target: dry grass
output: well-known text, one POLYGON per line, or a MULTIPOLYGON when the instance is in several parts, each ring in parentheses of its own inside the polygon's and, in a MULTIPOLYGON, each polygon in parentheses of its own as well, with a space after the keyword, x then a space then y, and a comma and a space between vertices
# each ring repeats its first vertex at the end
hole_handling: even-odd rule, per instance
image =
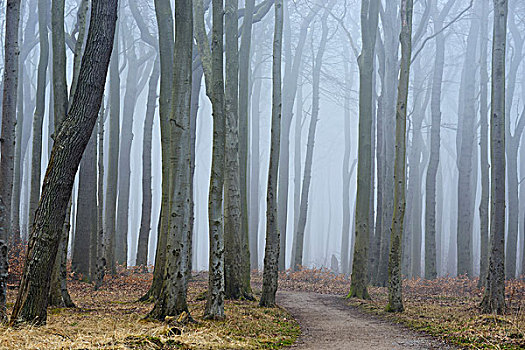
MULTIPOLYGON (((40 327, 24 326, 16 329, 4 327, 0 328, 0 349, 237 349, 277 349, 293 343, 300 332, 297 324, 284 310, 259 308, 256 302, 239 301, 233 302, 227 301, 225 306, 227 317, 226 321, 206 321, 201 318, 204 310, 204 301, 198 301, 198 296, 204 292, 206 284, 202 278, 191 283, 189 292, 190 312, 197 322, 180 328, 175 328, 164 323, 143 320, 153 305, 135 301, 147 290, 152 275, 131 274, 108 280, 104 287, 95 292, 89 284, 76 281, 70 282, 70 291, 78 309, 49 309, 47 324, 40 327)), ((9 306, 11 307, 16 293, 12 290, 9 294, 9 306)))

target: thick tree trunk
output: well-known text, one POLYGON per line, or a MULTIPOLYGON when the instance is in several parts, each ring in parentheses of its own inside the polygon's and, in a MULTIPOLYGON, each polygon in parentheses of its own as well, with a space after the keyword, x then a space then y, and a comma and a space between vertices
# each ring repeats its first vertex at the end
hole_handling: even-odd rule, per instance
POLYGON ((153 122, 155 113, 157 96, 157 89, 160 73, 160 64, 158 58, 156 58, 154 67, 150 76, 146 114, 144 123, 143 150, 142 158, 143 162, 142 185, 142 190, 143 196, 141 221, 138 240, 136 262, 136 266, 147 266, 148 245, 151 228, 152 202, 152 190, 151 186, 152 166, 152 136, 153 122))
POLYGON ((401 247, 405 209, 406 203, 405 198, 406 176, 406 122, 409 87, 412 46, 412 24, 413 0, 401 0, 401 32, 400 36, 401 52, 401 63, 399 79, 396 118, 395 167, 394 174, 395 178, 394 185, 394 210, 391 229, 390 251, 388 267, 389 277, 388 293, 389 299, 386 310, 392 312, 402 312, 404 309, 402 295, 401 254, 401 247))
POLYGON ((272 116, 271 131, 270 160, 268 177, 267 204, 266 241, 264 263, 262 293, 260 302, 260 306, 267 307, 271 307, 275 306, 275 296, 277 291, 278 277, 279 245, 280 245, 279 222, 277 207, 277 189, 280 147, 282 102, 281 77, 282 38, 283 34, 283 0, 275 0, 275 24, 273 44, 272 83, 272 116))
POLYGON ((49 272, 52 268, 58 248, 68 203, 71 195, 74 180, 82 155, 91 135, 93 127, 96 121, 103 94, 107 70, 111 53, 117 15, 117 0, 94 0, 92 4, 92 15, 85 53, 80 70, 78 91, 75 95, 70 109, 55 140, 42 191, 42 196, 37 210, 29 244, 28 252, 18 296, 14 307, 11 323, 27 322, 40 324, 46 322, 48 295, 50 280, 49 272))
POLYGON ((192 236, 191 221, 193 208, 192 203, 191 168, 191 155, 190 146, 191 142, 190 121, 192 81, 193 14, 191 0, 176 0, 175 29, 176 40, 174 50, 174 60, 177 64, 174 69, 172 101, 173 105, 170 134, 172 150, 171 156, 170 195, 170 225, 167 239, 166 262, 162 288, 154 307, 149 316, 161 320, 168 316, 176 316, 183 312, 188 312, 187 297, 187 288, 191 272, 188 267, 191 263, 192 236))
POLYGON ((359 101, 359 131, 358 154, 357 191, 356 203, 355 244, 350 292, 347 297, 355 297, 365 299, 369 299, 368 288, 368 262, 370 206, 371 184, 371 148, 372 104, 373 95, 372 91, 374 71, 375 47, 377 31, 379 4, 379 0, 361 0, 361 18, 362 22, 361 29, 363 46, 358 61, 360 76, 359 101))
POLYGON ((161 134, 162 172, 162 191, 161 208, 159 221, 154 271, 152 284, 149 290, 140 300, 147 300, 156 298, 159 294, 162 287, 166 258, 166 246, 169 224, 169 199, 170 195, 169 186, 170 160, 170 128, 169 119, 171 115, 171 108, 173 73, 174 24, 170 0, 155 0, 155 7, 159 36, 160 80, 159 110, 161 134))
POLYGON ((0 162, 0 321, 7 321, 6 302, 8 264, 7 247, 8 237, 11 225, 11 202, 13 186, 15 143, 15 134, 19 56, 18 42, 19 38, 20 0, 12 0, 6 3, 6 18, 4 61, 3 91, 2 98, 2 118, 0 148, 1 153, 0 162))

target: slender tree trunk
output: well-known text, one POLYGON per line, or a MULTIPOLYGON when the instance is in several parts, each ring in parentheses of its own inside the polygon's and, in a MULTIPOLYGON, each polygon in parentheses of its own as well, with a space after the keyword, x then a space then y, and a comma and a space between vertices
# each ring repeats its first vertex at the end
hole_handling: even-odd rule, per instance
POLYGON ((302 169, 302 133, 303 111, 303 103, 302 78, 298 82, 297 100, 295 117, 294 136, 294 234, 292 242, 291 262, 295 261, 295 253, 297 244, 296 231, 295 229, 298 227, 300 212, 301 180, 302 169))
POLYGON ((42 191, 42 196, 36 213, 20 288, 11 319, 11 323, 27 322, 40 324, 46 322, 48 295, 50 280, 49 272, 52 268, 58 248, 68 204, 70 198, 74 180, 82 155, 91 135, 102 99, 108 65, 111 53, 117 15, 117 0, 93 0, 91 21, 84 58, 80 70, 78 91, 75 95, 69 111, 55 140, 42 191))
POLYGON ((7 246, 8 236, 11 220, 11 202, 13 186, 15 142, 15 134, 16 114, 19 54, 18 44, 19 36, 20 0, 12 0, 6 3, 6 17, 3 88, 1 137, 0 144, 1 157, 0 158, 0 321, 7 321, 6 300, 8 265, 7 246))
POLYGON ((303 256, 304 234, 308 212, 308 201, 310 188, 314 149, 316 130, 319 115, 320 93, 320 77, 321 73, 323 56, 325 51, 328 35, 327 17, 335 3, 331 1, 322 17, 322 34, 319 48, 316 57, 314 58, 313 75, 312 111, 309 129, 305 165, 301 195, 300 214, 296 234, 297 245, 295 247, 295 259, 293 263, 293 268, 296 272, 303 264, 303 256))
POLYGON ((391 232, 391 240, 389 262, 388 266, 389 278, 389 284, 388 289, 389 299, 386 310, 392 312, 400 312, 404 311, 402 296, 401 253, 401 247, 405 209, 406 204, 405 199, 406 175, 406 125, 408 94, 410 75, 410 71, 412 47, 412 24, 413 0, 401 0, 401 32, 400 36, 401 50, 401 65, 399 79, 396 118, 396 138, 395 167, 394 174, 395 178, 394 187, 394 209, 391 232))
MULTIPOLYGON (((252 163, 252 169, 248 169, 248 155, 249 151, 248 142, 248 135, 249 131, 248 127, 250 94, 250 70, 252 31, 255 4, 255 0, 247 0, 245 3, 245 13, 243 21, 241 40, 239 51, 239 146, 240 172, 241 200, 241 218, 243 225, 241 233, 245 235, 248 245, 249 262, 251 269, 257 269, 258 265, 257 242, 258 215, 254 227, 254 221, 249 219, 257 213, 250 212, 247 193, 248 187, 250 187, 250 202, 254 201, 252 196, 257 196, 258 190, 258 173, 257 176, 257 182, 254 186, 253 160, 252 163), (249 184, 247 174, 252 170, 249 184)), ((252 116, 252 138, 254 133, 254 119, 252 116)), ((250 272, 250 268, 248 268, 248 276, 250 272)), ((252 144, 256 141, 252 139, 252 144)), ((256 210, 259 206, 255 206, 256 210)))
POLYGON ((505 226, 505 65, 507 21, 508 4, 507 0, 494 0, 494 16, 492 62, 492 83, 490 135, 491 141, 490 147, 491 157, 491 210, 490 233, 490 252, 487 282, 481 305, 482 313, 503 313, 505 309, 505 226))
POLYGON ((108 160, 106 200, 105 207, 105 233, 107 238, 106 257, 106 262, 108 270, 112 274, 116 274, 116 218, 117 200, 118 178, 118 168, 120 128, 120 90, 119 53, 118 22, 116 30, 117 34, 114 39, 113 53, 111 58, 109 76, 109 106, 110 110, 108 160))
POLYGON ((376 41, 379 4, 379 0, 362 0, 361 4, 362 38, 363 45, 358 61, 360 76, 359 101, 359 132, 358 155, 357 191, 356 204, 355 245, 350 292, 347 297, 355 297, 365 299, 369 299, 368 288, 368 263, 370 204, 371 186, 371 147, 372 105, 373 95, 372 91, 374 71, 375 45, 376 41))
POLYGON ((97 261, 94 289, 98 290, 102 284, 105 275, 107 238, 104 229, 104 121, 105 111, 103 102, 102 100, 101 109, 99 115, 97 124, 98 140, 97 150, 98 152, 97 169, 98 173, 97 184, 97 247, 96 251, 97 261))
POLYGON ((151 174, 152 162, 152 136, 153 122, 155 113, 157 96, 157 89, 160 73, 160 66, 159 59, 156 58, 154 67, 150 76, 146 114, 144 124, 143 147, 143 152, 142 156, 143 162, 142 187, 143 196, 141 222, 139 233, 136 261, 136 266, 147 266, 148 245, 151 228, 152 202, 151 174))
POLYGON ((40 43, 40 52, 38 70, 36 100, 36 104, 33 122, 33 133, 31 171, 31 186, 29 208, 29 226, 32 227, 36 208, 40 197, 41 175, 42 139, 42 132, 45 109, 45 98, 47 69, 49 58, 48 21, 48 0, 38 0, 39 33, 40 43))
POLYGON ((282 40, 283 32, 283 0, 275 0, 275 24, 273 44, 272 84, 272 114, 271 135, 270 160, 268 178, 267 201, 267 216, 266 239, 263 276, 263 282, 261 299, 259 305, 265 307, 271 307, 275 306, 275 296, 277 291, 278 277, 278 267, 280 238, 277 205, 277 189, 280 147, 282 102, 281 77, 282 40))

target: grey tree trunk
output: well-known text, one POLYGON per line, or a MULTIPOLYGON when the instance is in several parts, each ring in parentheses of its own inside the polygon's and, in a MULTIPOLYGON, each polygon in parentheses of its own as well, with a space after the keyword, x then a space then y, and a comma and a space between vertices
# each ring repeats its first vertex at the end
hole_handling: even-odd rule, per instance
POLYGON ((6 3, 6 20, 5 39, 4 62, 1 138, 0 143, 0 150, 1 154, 0 161, 0 321, 7 321, 6 300, 8 266, 7 245, 8 237, 11 225, 11 202, 13 185, 15 143, 15 130, 18 81, 19 49, 18 43, 19 37, 20 0, 12 0, 6 3))
POLYGON ((388 269, 389 274, 388 297, 388 302, 386 310, 390 312, 401 312, 404 310, 402 294, 401 256, 402 254, 401 247, 405 209, 406 203, 405 198, 406 176, 406 123, 411 61, 412 55, 412 24, 413 0, 401 0, 401 32, 400 36, 401 52, 401 62, 399 79, 396 118, 395 167, 394 174, 395 178, 394 185, 394 210, 391 229, 390 250, 388 269))
POLYGON ((171 157, 170 194, 170 225, 167 239, 166 262, 163 285, 154 307, 149 316, 156 319, 162 320, 167 316, 176 316, 183 312, 189 312, 186 298, 188 283, 191 273, 188 267, 191 263, 192 237, 191 220, 193 208, 192 201, 191 170, 191 141, 190 122, 192 79, 193 16, 191 0, 176 0, 175 25, 175 34, 177 39, 174 48, 174 61, 178 64, 174 66, 173 89, 173 108, 170 120, 171 124, 170 134, 172 150, 171 157))
POLYGON ((374 285, 386 286, 388 279, 388 267, 390 239, 390 231, 394 206, 394 155, 395 143, 394 136, 392 132, 395 128, 397 85, 399 70, 398 54, 399 48, 399 36, 398 3, 395 1, 388 1, 386 5, 385 10, 381 15, 382 22, 385 27, 385 80, 384 103, 383 109, 384 117, 383 125, 384 151, 384 159, 383 163, 384 173, 382 195, 382 201, 383 207, 381 211, 382 215, 381 223, 382 223, 378 269, 374 285))
POLYGON ((505 309, 505 207, 505 67, 508 0, 494 0, 494 16, 492 62, 492 85, 490 129, 491 175, 491 210, 490 233, 490 251, 487 282, 481 304, 481 310, 485 313, 495 313, 502 314, 505 309))
POLYGON ((260 124, 259 120, 260 116, 260 101, 262 85, 262 80, 256 76, 255 78, 252 95, 251 118, 251 166, 250 189, 250 208, 249 212, 250 218, 249 230, 250 234, 250 261, 251 269, 259 269, 259 257, 258 250, 260 206, 259 190, 260 186, 260 124))
POLYGON ((111 274, 116 274, 116 219, 117 201, 118 179, 118 164, 120 139, 120 95, 119 46, 118 30, 119 26, 117 22, 116 33, 114 40, 113 54, 111 58, 109 74, 109 102, 110 114, 109 129, 108 164, 106 186, 107 186, 105 208, 105 233, 107 238, 106 251, 106 262, 107 268, 111 274))
POLYGON ((96 256, 96 244, 92 245, 92 238, 97 236, 97 134, 95 129, 90 138, 85 150, 80 164, 78 188, 78 201, 76 215, 76 223, 72 256, 72 270, 77 274, 79 279, 86 280, 90 280, 90 255, 96 256))
POLYGON ((521 34, 521 30, 516 23, 515 13, 516 2, 511 2, 511 8, 509 12, 509 19, 508 23, 513 42, 513 51, 508 72, 506 102, 506 154, 508 162, 506 167, 508 186, 508 216, 506 250, 506 259, 505 266, 507 279, 511 279, 516 277, 517 254, 518 239, 519 207, 518 189, 519 187, 518 172, 518 151, 525 124, 525 113, 516 122, 513 134, 511 131, 511 122, 510 122, 512 106, 519 66, 523 60, 523 48, 525 43, 525 39, 521 34))
MULTIPOLYGON (((258 212, 254 213, 250 211, 253 207, 250 203, 250 210, 248 200, 247 191, 250 187, 250 201, 253 202, 253 195, 257 200, 258 186, 258 172, 257 175, 257 182, 254 186, 253 160, 252 163, 252 169, 248 168, 248 155, 249 151, 248 140, 248 135, 249 131, 248 126, 250 94, 250 66, 251 52, 252 30, 255 4, 255 0, 247 0, 245 3, 245 13, 243 21, 241 40, 239 51, 239 108, 238 112, 239 120, 239 148, 240 170, 241 202, 241 218, 243 225, 242 233, 247 237, 249 260, 250 268, 248 268, 248 275, 251 269, 257 269, 258 254, 257 251, 258 212), (250 183, 248 181, 248 174, 251 170, 250 183), (257 217, 257 221, 251 220, 255 214, 257 217)), ((252 118, 252 137, 254 137, 254 123, 255 119, 252 118)), ((258 205, 254 208, 257 212, 258 205)), ((252 139, 252 144, 256 141, 252 139)))
POLYGON ((144 122, 143 149, 142 160, 143 160, 142 189, 143 196, 141 222, 140 227, 138 241, 136 261, 136 266, 147 266, 148 245, 151 228, 152 202, 152 190, 151 186, 152 166, 152 136, 153 122, 155 113, 157 96, 157 90, 160 74, 160 63, 157 56, 150 78, 149 83, 148 97, 145 121, 144 122))
POLYGON ((321 19, 322 25, 322 32, 319 49, 314 59, 314 64, 312 72, 313 76, 312 93, 312 112, 310 121, 307 145, 307 149, 301 194, 300 214, 296 231, 296 242, 293 266, 294 271, 298 271, 303 264, 303 257, 304 235, 308 211, 308 201, 310 188, 314 149, 316 129, 319 116, 320 94, 320 79, 323 57, 326 47, 328 36, 328 31, 327 18, 334 5, 334 0, 327 4, 326 10, 321 19))
MULTIPOLYGON (((442 32, 436 36, 436 44, 434 66, 431 87, 431 126, 430 153, 429 164, 427 170, 425 186, 426 190, 425 221, 425 279, 435 279, 437 276, 436 259, 436 181, 440 158, 441 128, 441 101, 443 77, 445 58, 445 38, 442 32)), ((434 32, 439 33, 443 28, 443 22, 455 0, 450 0, 438 14, 434 16, 434 32)), ((433 12, 436 13, 437 9, 433 12)))
POLYGON ((321 7, 315 2, 301 24, 299 36, 293 58, 291 56, 291 38, 288 38, 290 30, 286 30, 286 48, 288 59, 286 60, 282 92, 283 93, 282 110, 282 128, 280 144, 280 148, 278 197, 278 207, 280 238, 279 270, 285 270, 285 257, 286 245, 288 210, 289 174, 289 140, 294 106, 303 54, 309 27, 321 7))
POLYGON ((295 228, 297 228, 300 214, 301 179, 302 169, 302 133, 303 111, 303 102, 302 79, 298 80, 297 102, 296 107, 294 131, 295 135, 294 136, 294 234, 292 242, 291 262, 295 261, 295 253, 297 242, 295 234, 295 228))
POLYGON ((471 63, 476 60, 476 53, 479 34, 479 28, 480 24, 479 17, 473 15, 467 41, 467 46, 460 88, 459 111, 458 136, 457 161, 459 176, 458 177, 458 212, 457 235, 457 274, 462 275, 473 276, 472 239, 474 213, 474 209, 472 201, 472 193, 474 190, 472 184, 473 179, 472 174, 472 161, 475 138, 476 108, 476 94, 475 90, 476 76, 476 66, 471 63))
MULTIPOLYGON (((244 244, 247 225, 243 225, 243 204, 241 199, 242 195, 240 177, 241 171, 239 157, 239 116, 238 112, 239 100, 239 77, 238 26, 238 0, 226 0, 225 13, 225 23, 226 41, 225 45, 226 61, 225 96, 226 130, 224 191, 225 270, 225 297, 231 299, 252 298, 251 293, 249 267, 249 255, 245 255, 244 244), (247 267, 248 273, 243 273, 247 267)), ((246 176, 246 167, 242 170, 246 176)), ((247 186, 245 181, 243 187, 247 186)))
POLYGON ((37 88, 36 95, 36 104, 33 122, 32 156, 31 167, 31 186, 29 206, 29 227, 32 227, 36 210, 40 196, 41 176, 42 135, 43 122, 45 110, 45 98, 47 69, 49 58, 48 20, 48 14, 49 8, 48 0, 38 0, 38 12, 40 49, 40 53, 38 67, 37 88))
POLYGON ((169 224, 169 200, 170 144, 170 128, 169 119, 171 116, 171 108, 173 72, 173 62, 174 28, 173 17, 170 0, 155 0, 155 7, 159 36, 160 78, 159 113, 160 118, 161 134, 162 172, 162 191, 161 208, 158 229, 158 235, 155 259, 155 265, 152 284, 149 290, 140 300, 147 300, 156 298, 159 294, 162 287, 166 258, 166 246, 169 224))
POLYGON ((359 98, 359 128, 357 187, 355 229, 355 244, 350 292, 347 297, 354 297, 368 300, 368 261, 370 208, 371 182, 371 140, 373 85, 375 49, 378 22, 379 0, 361 0, 361 20, 362 50, 358 60, 360 77, 359 98))
POLYGON ((105 275, 107 238, 104 229, 104 131, 105 111, 103 102, 102 100, 101 109, 99 115, 97 124, 98 142, 97 149, 98 153, 97 168, 97 172, 98 176, 97 181, 97 243, 96 252, 97 260, 95 281, 93 289, 98 290, 102 284, 105 275))
POLYGON ((277 291, 278 277, 279 247, 280 243, 279 222, 277 207, 277 189, 280 147, 282 102, 282 98, 281 81, 282 77, 281 68, 283 25, 283 0, 275 0, 275 25, 273 43, 272 84, 272 115, 271 130, 270 159, 268 177, 267 202, 266 241, 264 263, 262 293, 259 305, 263 307, 271 307, 275 306, 275 296, 277 291))
POLYGON ((56 137, 42 190, 42 196, 36 213, 28 250, 27 258, 17 299, 11 319, 12 323, 28 322, 40 324, 46 322, 48 295, 50 280, 49 272, 52 268, 58 248, 68 204, 70 198, 74 180, 82 155, 91 135, 93 127, 96 121, 103 94, 106 76, 111 53, 117 15, 117 0, 93 0, 91 20, 85 53, 80 70, 78 91, 73 98, 70 110, 62 125, 61 130, 56 137))

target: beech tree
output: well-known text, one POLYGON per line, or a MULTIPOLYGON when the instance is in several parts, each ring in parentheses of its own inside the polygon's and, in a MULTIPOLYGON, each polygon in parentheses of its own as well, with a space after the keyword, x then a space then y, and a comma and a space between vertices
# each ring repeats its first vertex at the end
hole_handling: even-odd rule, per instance
POLYGON ((114 38, 117 15, 117 0, 94 0, 92 4, 91 19, 84 57, 80 69, 78 86, 69 111, 55 140, 42 191, 42 195, 35 216, 35 220, 31 234, 26 262, 19 291, 11 319, 11 323, 29 322, 38 324, 45 323, 47 318, 47 307, 50 278, 49 272, 52 268, 58 248, 64 220, 76 173, 84 150, 88 142, 100 108, 114 38))

